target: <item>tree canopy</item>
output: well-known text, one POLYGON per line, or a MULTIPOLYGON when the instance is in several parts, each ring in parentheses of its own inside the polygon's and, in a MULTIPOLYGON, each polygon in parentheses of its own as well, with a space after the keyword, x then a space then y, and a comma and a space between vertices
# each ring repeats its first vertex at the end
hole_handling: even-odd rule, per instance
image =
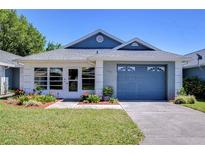
POLYGON ((62 47, 63 46, 59 43, 52 42, 48 42, 47 46, 45 50, 48 51, 58 49, 62 47))
POLYGON ((24 56, 29 55, 34 53, 38 53, 44 51, 46 40, 44 36, 30 23, 27 21, 26 17, 22 15, 18 16, 15 10, 0 10, 0 49, 17 55, 24 56))

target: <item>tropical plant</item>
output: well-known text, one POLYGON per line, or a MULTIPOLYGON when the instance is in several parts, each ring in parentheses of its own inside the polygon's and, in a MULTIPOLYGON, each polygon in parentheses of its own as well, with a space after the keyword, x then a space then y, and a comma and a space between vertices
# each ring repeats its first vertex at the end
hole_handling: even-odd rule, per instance
POLYGON ((29 101, 30 98, 27 96, 23 95, 18 97, 19 100, 19 104, 17 105, 23 105, 23 103, 29 101))
POLYGON ((113 94, 113 88, 109 86, 105 87, 103 89, 103 96, 110 96, 110 98, 113 94))
POLYGON ((101 99, 101 97, 97 95, 93 94, 90 94, 89 96, 88 94, 87 101, 89 101, 89 103, 99 103, 101 99))

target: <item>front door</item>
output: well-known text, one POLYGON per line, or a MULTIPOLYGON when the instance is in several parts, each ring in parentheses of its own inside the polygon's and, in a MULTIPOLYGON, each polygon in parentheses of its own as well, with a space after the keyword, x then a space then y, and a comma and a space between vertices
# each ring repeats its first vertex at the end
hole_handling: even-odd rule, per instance
POLYGON ((68 69, 67 69, 66 73, 67 83, 66 81, 65 94, 66 92, 65 96, 68 98, 78 98, 79 96, 79 69, 75 68, 70 68, 68 69))

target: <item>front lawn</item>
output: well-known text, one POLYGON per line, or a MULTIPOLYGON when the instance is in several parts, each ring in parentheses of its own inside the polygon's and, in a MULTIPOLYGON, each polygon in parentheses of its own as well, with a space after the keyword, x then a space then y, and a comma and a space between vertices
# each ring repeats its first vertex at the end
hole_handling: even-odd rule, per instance
POLYGON ((184 104, 182 105, 196 110, 198 110, 204 112, 205 112, 205 101, 203 100, 198 100, 196 103, 192 104, 184 104))
POLYGON ((22 107, 16 107, 9 105, 0 103, 0 144, 138 144, 143 139, 143 135, 141 132, 124 111, 120 110, 95 110, 81 109, 77 110, 65 109, 34 109, 22 107))

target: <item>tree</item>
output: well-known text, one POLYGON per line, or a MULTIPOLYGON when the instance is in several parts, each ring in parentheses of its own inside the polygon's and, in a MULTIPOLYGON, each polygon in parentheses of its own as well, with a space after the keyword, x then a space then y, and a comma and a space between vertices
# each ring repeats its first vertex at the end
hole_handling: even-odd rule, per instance
POLYGON ((48 42, 47 46, 45 50, 48 51, 58 49, 62 47, 60 43, 48 42))
POLYGON ((15 10, 0 10, 0 49, 17 55, 24 56, 29 55, 35 53, 43 52, 46 41, 45 38, 32 24, 27 21, 26 17, 22 15, 18 16, 15 10))

